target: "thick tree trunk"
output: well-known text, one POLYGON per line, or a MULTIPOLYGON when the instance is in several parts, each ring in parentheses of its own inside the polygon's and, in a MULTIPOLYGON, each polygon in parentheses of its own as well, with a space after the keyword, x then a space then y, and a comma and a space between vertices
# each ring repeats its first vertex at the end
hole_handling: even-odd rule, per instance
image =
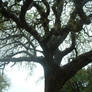
POLYGON ((66 73, 63 71, 62 70, 60 66, 59 66, 54 62, 52 54, 50 54, 48 53, 45 59, 47 61, 44 61, 45 63, 43 67, 44 68, 45 82, 45 92, 61 92, 61 90, 63 86, 66 81, 67 77, 66 73))
POLYGON ((66 76, 65 76, 63 72, 62 74, 62 71, 58 69, 55 69, 53 66, 53 70, 51 70, 45 71, 45 92, 63 92, 61 90, 63 86, 66 81, 66 76))

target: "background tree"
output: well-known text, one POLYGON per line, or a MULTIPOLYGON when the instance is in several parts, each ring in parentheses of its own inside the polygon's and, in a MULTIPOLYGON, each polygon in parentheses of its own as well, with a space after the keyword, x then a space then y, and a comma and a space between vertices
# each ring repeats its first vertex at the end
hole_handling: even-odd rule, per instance
POLYGON ((89 65, 87 69, 85 69, 85 68, 81 70, 72 78, 68 81, 67 82, 63 88, 63 92, 90 92, 88 91, 92 90, 92 85, 91 87, 92 83, 92 76, 91 78, 92 72, 92 64, 90 67, 89 65))
POLYGON ((9 84, 9 83, 5 75, 2 75, 0 72, 0 92, 5 92, 5 90, 8 90, 9 84))
POLYGON ((4 26, 5 27, 1 29, 0 36, 0 60, 0 64, 1 68, 4 68, 9 62, 13 62, 15 65, 17 62, 21 62, 26 61, 30 63, 31 62, 36 62, 42 65, 43 69, 44 69, 45 87, 45 92, 62 92, 62 88, 64 84, 78 72, 81 68, 85 66, 92 61, 92 49, 91 44, 92 38, 91 33, 92 35, 92 22, 91 24, 92 16, 92 12, 91 7, 92 9, 92 4, 91 0, 80 0, 82 1, 74 0, 23 0, 8 0, 6 1, 0 0, 0 9, 1 19, 4 26), (64 60, 65 59, 66 59, 66 63, 65 65, 61 65, 64 60), (66 55, 67 59, 65 57, 66 55))

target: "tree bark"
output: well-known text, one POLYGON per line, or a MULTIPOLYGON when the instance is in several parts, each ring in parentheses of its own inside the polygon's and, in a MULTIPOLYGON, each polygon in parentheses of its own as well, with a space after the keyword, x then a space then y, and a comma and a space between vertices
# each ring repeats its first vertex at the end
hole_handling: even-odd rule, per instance
POLYGON ((45 92, 61 92, 61 88, 62 88, 67 79, 67 75, 65 73, 61 68, 62 67, 58 66, 55 62, 54 64, 53 58, 50 57, 52 56, 46 58, 47 61, 48 59, 48 63, 46 63, 44 69, 45 83, 45 92))
POLYGON ((66 81, 66 77, 64 73, 61 73, 61 70, 55 69, 53 67, 53 71, 50 70, 46 71, 45 72, 45 92, 61 92, 61 90, 63 86, 66 81))

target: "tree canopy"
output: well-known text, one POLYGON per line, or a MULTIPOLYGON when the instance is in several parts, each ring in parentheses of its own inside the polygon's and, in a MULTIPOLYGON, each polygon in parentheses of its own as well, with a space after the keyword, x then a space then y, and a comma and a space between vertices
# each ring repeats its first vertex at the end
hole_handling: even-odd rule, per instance
POLYGON ((45 92, 59 92, 62 87, 65 83, 68 80, 73 76, 83 67, 92 62, 92 46, 91 48, 92 41, 92 1, 90 0, 38 0, 0 0, 0 25, 1 23, 0 30, 0 64, 1 68, 3 68, 12 61, 15 65, 18 62, 36 62, 41 64, 44 70, 45 84, 45 92), (64 65, 61 65, 63 61, 64 61, 68 62, 64 65))

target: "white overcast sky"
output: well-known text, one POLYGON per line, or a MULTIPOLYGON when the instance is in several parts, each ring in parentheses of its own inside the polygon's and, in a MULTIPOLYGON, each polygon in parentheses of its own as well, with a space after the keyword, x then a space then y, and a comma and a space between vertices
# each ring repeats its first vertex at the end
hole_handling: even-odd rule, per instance
POLYGON ((43 76, 43 70, 41 66, 39 65, 37 65, 37 68, 35 68, 31 76, 30 73, 29 75, 30 71, 26 69, 21 68, 23 69, 19 68, 17 67, 19 66, 15 66, 12 68, 7 67, 5 70, 5 72, 8 76, 8 77, 10 80, 11 85, 8 91, 9 92, 44 92, 44 80, 40 80, 39 78, 43 76), (38 82, 36 81, 39 80, 38 82))

